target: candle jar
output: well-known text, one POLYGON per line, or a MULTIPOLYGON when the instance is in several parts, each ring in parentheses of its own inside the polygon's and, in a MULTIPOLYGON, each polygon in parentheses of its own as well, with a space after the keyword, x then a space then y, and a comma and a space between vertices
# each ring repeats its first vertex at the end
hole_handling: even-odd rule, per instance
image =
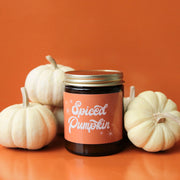
POLYGON ((90 156, 99 156, 113 154, 118 152, 122 149, 123 145, 123 88, 123 73, 119 71, 113 70, 88 70, 84 71, 70 71, 65 73, 65 81, 64 102, 64 130, 65 146, 67 150, 73 153, 81 155, 90 156))

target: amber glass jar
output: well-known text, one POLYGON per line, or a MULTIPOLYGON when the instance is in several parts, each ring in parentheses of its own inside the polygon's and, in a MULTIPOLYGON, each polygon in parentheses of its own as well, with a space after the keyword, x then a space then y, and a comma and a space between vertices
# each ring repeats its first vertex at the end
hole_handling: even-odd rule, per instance
POLYGON ((67 150, 73 153, 81 155, 90 156, 99 156, 113 154, 119 152, 123 147, 123 73, 119 71, 111 70, 90 70, 86 71, 72 71, 66 72, 65 77, 64 107, 64 130, 65 146, 67 150))

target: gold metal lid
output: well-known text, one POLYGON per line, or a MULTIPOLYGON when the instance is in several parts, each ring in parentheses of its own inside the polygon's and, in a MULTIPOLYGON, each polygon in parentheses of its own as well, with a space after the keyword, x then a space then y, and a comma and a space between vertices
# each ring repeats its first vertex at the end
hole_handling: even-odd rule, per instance
POLYGON ((123 84, 123 74, 121 71, 113 70, 81 70, 77 71, 69 71, 65 73, 65 85, 79 86, 94 87, 110 86, 119 85, 123 84))

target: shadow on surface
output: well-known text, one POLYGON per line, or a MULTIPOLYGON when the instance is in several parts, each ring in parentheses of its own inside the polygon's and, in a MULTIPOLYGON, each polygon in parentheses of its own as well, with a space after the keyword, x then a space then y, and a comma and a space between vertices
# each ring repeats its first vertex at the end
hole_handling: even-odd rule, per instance
POLYGON ((31 150, 19 148, 6 148, 9 150, 18 151, 22 151, 27 152, 25 151, 30 152, 47 152, 52 151, 63 148, 64 146, 64 140, 63 135, 56 135, 56 136, 53 141, 49 144, 40 149, 35 150, 31 150))
POLYGON ((64 146, 64 139, 63 135, 56 135, 56 136, 52 142, 48 145, 44 147, 41 149, 39 150, 44 151, 51 151, 63 148, 64 146))
POLYGON ((128 140, 126 140, 125 148, 124 151, 133 151, 143 153, 157 154, 159 155, 163 154, 161 155, 166 154, 175 154, 180 152, 180 141, 176 143, 173 147, 169 149, 164 151, 154 152, 148 152, 144 150, 141 148, 139 148, 134 145, 128 140))

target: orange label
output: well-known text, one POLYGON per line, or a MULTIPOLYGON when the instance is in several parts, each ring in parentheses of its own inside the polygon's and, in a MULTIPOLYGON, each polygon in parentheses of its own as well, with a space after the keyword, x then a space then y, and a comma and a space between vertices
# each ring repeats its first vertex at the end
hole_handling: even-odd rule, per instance
POLYGON ((64 132, 65 134, 65 139, 71 142, 83 144, 99 144, 110 143, 118 141, 122 139, 122 92, 105 94, 76 94, 72 93, 64 92, 64 124, 65 128, 64 132))

